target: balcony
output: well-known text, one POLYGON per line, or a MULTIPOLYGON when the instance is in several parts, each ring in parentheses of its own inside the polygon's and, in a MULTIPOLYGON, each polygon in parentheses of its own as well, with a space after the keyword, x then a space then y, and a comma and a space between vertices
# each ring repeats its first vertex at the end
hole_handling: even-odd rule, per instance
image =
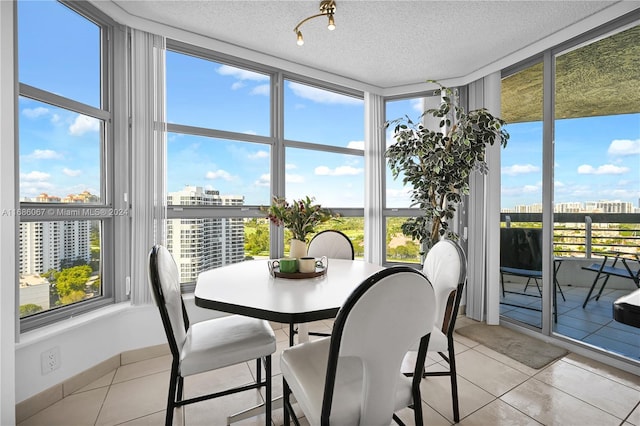
MULTIPOLYGON (((582 214, 554 214, 554 251, 557 285, 554 297, 557 308, 552 327, 553 332, 566 337, 609 352, 636 360, 640 359, 640 350, 637 343, 640 339, 640 329, 616 322, 613 318, 613 301, 637 289, 632 280, 611 276, 599 300, 592 299, 582 308, 597 272, 582 269, 592 264, 602 262, 604 254, 620 253, 630 257, 640 254, 640 225, 637 214, 602 214, 590 213, 582 214)), ((504 275, 505 292, 501 299, 501 317, 535 328, 542 328, 541 294, 533 279, 504 275)), ((542 214, 526 214, 502 213, 503 226, 515 228, 542 228, 542 214)), ((630 262, 631 268, 638 270, 636 260, 630 262)), ((599 282, 593 294, 601 288, 599 282)))

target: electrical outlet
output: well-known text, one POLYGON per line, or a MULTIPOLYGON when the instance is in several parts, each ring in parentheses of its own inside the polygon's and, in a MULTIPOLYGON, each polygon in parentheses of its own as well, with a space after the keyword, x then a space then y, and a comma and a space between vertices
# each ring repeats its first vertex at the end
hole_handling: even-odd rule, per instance
POLYGON ((41 367, 43 375, 47 374, 59 368, 60 366, 60 352, 59 347, 55 347, 45 351, 41 355, 41 367))

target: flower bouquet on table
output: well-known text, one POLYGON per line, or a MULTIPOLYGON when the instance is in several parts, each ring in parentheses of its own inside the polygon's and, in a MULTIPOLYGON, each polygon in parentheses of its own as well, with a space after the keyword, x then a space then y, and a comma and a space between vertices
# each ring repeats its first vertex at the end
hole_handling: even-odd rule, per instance
POLYGON ((318 224, 326 222, 338 216, 333 214, 329 209, 322 208, 320 204, 314 204, 314 198, 307 196, 299 200, 294 200, 290 203, 283 197, 274 197, 271 206, 267 207, 261 207, 261 210, 267 214, 267 218, 276 225, 283 226, 292 233, 291 250, 290 257, 302 257, 306 256, 306 235, 314 232, 315 228, 318 224), (302 245, 304 252, 294 249, 294 245, 298 246, 302 245), (294 243, 296 240, 301 243, 294 243))

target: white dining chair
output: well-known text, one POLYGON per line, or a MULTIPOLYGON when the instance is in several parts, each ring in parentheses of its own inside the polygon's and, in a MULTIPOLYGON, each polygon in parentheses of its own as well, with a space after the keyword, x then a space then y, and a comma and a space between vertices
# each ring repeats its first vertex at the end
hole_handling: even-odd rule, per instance
POLYGON ((316 234, 310 242, 307 250, 308 256, 318 258, 324 256, 328 258, 341 259, 354 259, 354 248, 352 243, 348 236, 341 232, 336 230, 326 230, 316 234))
POLYGON ((422 425, 422 410, 420 384, 430 333, 433 328, 435 313, 435 296, 432 286, 422 273, 410 267, 392 267, 378 272, 361 283, 347 299, 337 315, 331 337, 304 343, 284 350, 281 357, 281 368, 283 376, 283 393, 285 409, 285 425, 289 425, 289 415, 298 423, 288 395, 292 393, 310 425, 339 425, 388 426, 392 420, 403 424, 394 412, 412 405, 416 425, 422 425), (415 341, 420 341, 414 379, 410 379, 401 373, 402 359, 415 341))
POLYGON ((422 372, 422 377, 437 376, 450 376, 450 381, 454 423, 459 423, 459 407, 456 365, 453 335, 461 298, 466 280, 466 267, 467 263, 464 251, 456 242, 449 240, 440 240, 428 252, 423 265, 423 272, 433 286, 435 292, 436 306, 436 317, 429 343, 428 352, 435 352, 446 361, 449 367, 447 371, 422 372))
POLYGON ((149 253, 149 278, 155 301, 158 307, 173 359, 172 363, 165 421, 166 426, 170 426, 173 421, 174 408, 251 389, 266 387, 265 403, 266 425, 271 425, 271 355, 276 351, 276 340, 274 332, 267 321, 236 315, 207 320, 195 323, 190 323, 181 294, 178 269, 170 252, 163 246, 155 245, 149 253), (188 399, 183 399, 183 385, 185 377, 245 362, 256 360, 256 381, 246 385, 188 399), (262 380, 261 360, 264 367, 266 378, 262 380))

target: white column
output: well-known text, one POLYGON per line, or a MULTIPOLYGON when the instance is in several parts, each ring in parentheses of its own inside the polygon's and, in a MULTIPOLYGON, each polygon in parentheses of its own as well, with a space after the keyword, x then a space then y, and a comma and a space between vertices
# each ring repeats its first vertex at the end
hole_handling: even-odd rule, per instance
MULTIPOLYGON (((16 254, 18 245, 17 236, 17 216, 0 214, 0 287, 0 424, 5 425, 15 424, 15 377, 15 344, 18 330, 17 311, 17 287, 16 254)), ((15 1, 0 1, 0 176, 0 212, 14 212, 18 206, 17 197, 15 138, 17 130, 16 125, 17 121, 16 80, 16 59, 14 47, 14 25, 15 1)))
POLYGON ((373 93, 365 92, 365 184, 364 227, 365 243, 364 259, 375 264, 383 264, 383 258, 385 239, 383 232, 384 228, 382 210, 384 198, 384 174, 385 160, 384 155, 385 151, 384 122, 384 103, 382 97, 373 93))

